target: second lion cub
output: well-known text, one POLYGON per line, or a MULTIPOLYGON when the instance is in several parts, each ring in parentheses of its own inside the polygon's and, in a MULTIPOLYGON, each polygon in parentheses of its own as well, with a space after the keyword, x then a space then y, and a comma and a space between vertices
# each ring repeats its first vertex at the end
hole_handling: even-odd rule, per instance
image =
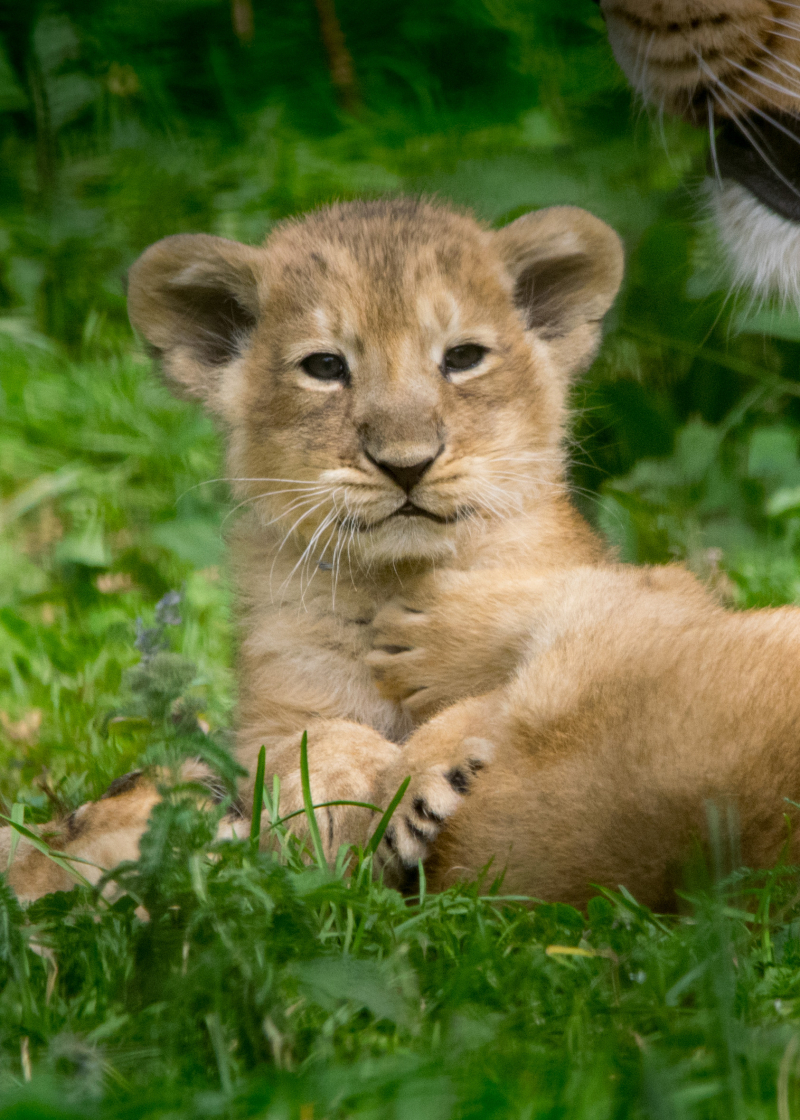
MULTIPOLYGON (((620 241, 604 223, 573 207, 534 212, 495 232, 442 205, 398 200, 334 206, 278 228, 261 249, 207 236, 177 236, 152 246, 130 271, 131 320, 155 351, 173 388, 203 401, 226 433, 232 490, 245 509, 231 543, 240 607, 238 758, 252 775, 260 745, 282 780, 283 813, 301 807, 298 742, 306 729, 315 802, 343 799, 385 804, 408 773, 412 783, 385 839, 381 855, 398 873, 424 859, 434 888, 493 860, 512 890, 582 903, 593 882, 628 885, 645 903, 670 903, 674 869, 703 825, 709 799, 739 810, 745 861, 772 861, 780 849, 783 797, 800 795, 800 614, 791 610, 730 614, 681 568, 635 569, 616 565, 570 504, 565 478, 566 395, 571 376, 590 361, 623 272, 620 241)), ((70 853, 113 849, 113 800, 79 810, 58 834, 70 853)), ((365 840, 374 822, 367 810, 342 806, 318 810, 326 850, 365 840)), ((37 878, 39 854, 21 844, 11 882, 29 898, 54 884, 37 878)), ((144 777, 123 792, 126 854, 137 803, 143 829, 155 792, 144 777)))

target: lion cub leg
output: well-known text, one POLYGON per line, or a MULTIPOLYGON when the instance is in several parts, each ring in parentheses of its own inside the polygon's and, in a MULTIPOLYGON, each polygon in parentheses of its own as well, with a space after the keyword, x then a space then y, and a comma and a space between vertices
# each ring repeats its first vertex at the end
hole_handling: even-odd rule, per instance
MULTIPOLYGON (((306 734, 311 799, 326 859, 332 863, 343 844, 364 845, 375 812, 352 804, 330 804, 334 802, 355 802, 380 807, 380 774, 398 758, 401 748, 370 727, 348 720, 326 720, 312 717, 294 733, 276 734, 274 730, 259 731, 257 725, 243 728, 239 735, 237 759, 250 773, 240 784, 240 796, 245 815, 251 815, 258 756, 262 746, 266 749, 265 785, 269 791, 276 775, 280 782, 279 815, 291 833, 308 841, 308 825, 305 813, 300 762, 300 745, 304 729, 306 734)), ((271 822, 265 809, 262 819, 262 843, 269 844, 271 822)))
MULTIPOLYGON (((121 863, 139 859, 139 843, 148 826, 151 811, 161 798, 158 788, 162 775, 134 771, 115 780, 97 801, 84 803, 65 819, 31 829, 55 852, 65 857, 75 857, 74 870, 92 884, 97 884, 104 874, 121 863)), ((8 827, 0 830, 0 870, 8 869, 8 880, 21 902, 29 902, 54 891, 71 890, 79 880, 21 836, 9 868, 14 830, 8 827)), ((210 791, 207 799, 200 795, 199 802, 218 800, 213 777, 205 765, 195 760, 188 760, 182 767, 179 777, 182 782, 196 782, 210 791)), ((220 836, 236 834, 236 822, 228 818, 221 823, 220 836)))
MULTIPOLYGON (((65 857, 76 857, 74 866, 76 873, 95 885, 105 873, 124 861, 138 859, 139 841, 147 826, 151 810, 159 799, 156 786, 138 770, 115 780, 98 801, 85 803, 63 820, 34 828, 30 826, 53 851, 65 857)), ((72 889, 78 880, 22 836, 11 858, 14 828, 0 828, 0 869, 8 868, 8 880, 21 902, 31 902, 48 893, 72 889)))
MULTIPOLYGON (((344 720, 316 720, 308 723, 308 759, 311 796, 326 860, 333 861, 342 845, 365 846, 384 811, 407 776, 412 778, 408 789, 388 828, 383 847, 384 860, 394 844, 403 867, 416 867, 418 859, 425 858, 442 827, 470 789, 473 775, 489 760, 492 745, 454 734, 452 727, 444 735, 437 724, 424 747, 415 735, 405 746, 390 742, 371 727, 344 720), (328 804, 339 801, 376 806, 374 810, 351 804, 328 804)), ((293 833, 307 840, 308 828, 305 816, 300 768, 300 734, 266 737, 258 735, 252 729, 241 739, 237 758, 252 774, 241 789, 245 812, 253 799, 252 781, 261 744, 266 747, 266 777, 268 789, 274 773, 280 778, 280 818, 294 814, 286 824, 293 833)), ((268 843, 269 822, 264 820, 261 834, 268 843)))

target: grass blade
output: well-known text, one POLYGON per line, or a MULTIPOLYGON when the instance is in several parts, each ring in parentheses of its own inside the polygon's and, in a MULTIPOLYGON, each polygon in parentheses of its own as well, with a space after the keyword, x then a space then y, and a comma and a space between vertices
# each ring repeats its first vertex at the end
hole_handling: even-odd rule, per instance
POLYGON ((250 831, 250 843, 254 852, 258 850, 259 846, 264 795, 265 759, 266 750, 263 744, 259 752, 257 766, 250 831))
MULTIPOLYGON (((342 799, 338 799, 326 802, 314 803, 311 808, 316 809, 325 807, 344 806, 350 806, 364 808, 376 813, 382 812, 381 808, 371 803, 342 799)), ((306 812, 306 807, 296 810, 272 822, 273 826, 283 824, 287 821, 306 812)))
POLYGON ((308 820, 310 833, 315 856, 319 866, 327 869, 327 863, 315 814, 311 796, 308 762, 307 737, 307 732, 303 731, 300 747, 300 756, 301 778, 304 807, 308 820))
POLYGON ((270 811, 270 821, 272 826, 279 822, 280 788, 280 778, 278 774, 273 774, 273 783, 271 804, 270 811))
MULTIPOLYGON (((25 803, 16 802, 12 805, 11 814, 11 820, 17 824, 24 825, 25 803)), ((12 834, 6 871, 11 868, 16 852, 20 837, 20 832, 15 829, 12 834)))
POLYGON ((365 850, 365 855, 368 856, 374 854, 382 840, 387 827, 396 809, 403 797, 410 783, 411 778, 408 776, 403 781, 383 815, 373 835, 370 839, 365 850))
MULTIPOLYGON (((94 890, 94 885, 70 864, 75 862, 98 868, 96 864, 77 856, 67 856, 54 850, 45 842, 33 832, 18 822, 0 813, 0 820, 3 820, 29 841, 37 850, 70 875, 78 882, 94 890)), ((100 867, 101 871, 106 870, 100 867)))
POLYGON ((217 1011, 206 1014, 205 1019, 217 1064, 223 1093, 227 1096, 231 1095, 233 1089, 230 1069, 229 1056, 220 1019, 217 1011))

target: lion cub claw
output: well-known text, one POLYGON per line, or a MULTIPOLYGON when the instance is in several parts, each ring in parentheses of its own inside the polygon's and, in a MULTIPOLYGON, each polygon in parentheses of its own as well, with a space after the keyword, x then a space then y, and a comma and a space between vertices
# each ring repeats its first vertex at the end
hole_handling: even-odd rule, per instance
POLYGON ((382 776, 383 800, 388 803, 407 775, 411 774, 411 781, 387 828, 378 850, 378 863, 383 869, 387 881, 394 885, 405 881, 405 872, 415 869, 420 861, 425 861, 446 822, 457 810, 472 790, 475 777, 491 760, 495 751, 494 745, 486 739, 467 737, 449 750, 443 751, 441 742, 430 741, 430 759, 424 757, 428 751, 420 733, 410 741, 408 753, 382 776))

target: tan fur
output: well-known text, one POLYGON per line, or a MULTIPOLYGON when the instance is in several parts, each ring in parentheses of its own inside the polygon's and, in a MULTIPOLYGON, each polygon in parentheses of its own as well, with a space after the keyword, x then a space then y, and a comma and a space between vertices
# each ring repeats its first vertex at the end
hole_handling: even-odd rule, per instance
MULTIPOLYGON (((243 640, 240 655, 239 758, 252 773, 261 744, 268 746, 268 767, 282 776, 283 812, 300 808, 298 738, 307 729, 315 800, 377 800, 379 774, 399 756, 398 746, 414 725, 414 707, 380 695, 367 662, 374 616, 405 584, 432 565, 454 569, 493 565, 500 547, 509 562, 562 565, 565 555, 592 561, 602 549, 571 509, 563 485, 564 379, 590 358, 597 344, 599 323, 621 280, 621 253, 616 235, 586 212, 565 208, 528 215, 496 234, 450 209, 409 201, 338 206, 278 229, 262 250, 241 249, 238 279, 231 286, 232 243, 180 237, 156 244, 131 271, 131 319, 163 354, 165 372, 219 415, 229 432, 228 460, 235 498, 251 507, 233 536, 233 555, 241 595, 243 640), (206 292, 230 293, 260 311, 246 350, 211 368, 194 316, 206 292), (447 522, 393 516, 406 495, 374 462, 408 465, 435 457, 434 465, 414 490, 415 503, 447 522), (322 351, 346 356, 353 380, 349 387, 316 382, 298 367, 305 355, 322 351), (490 348, 480 373, 444 380, 440 367, 444 350, 470 341, 490 348)), ((329 809, 322 829, 332 853, 343 838, 365 838, 370 816, 356 810, 329 809)))
POLYGON ((73 875, 38 849, 27 839, 20 837, 15 853, 11 851, 14 829, 0 829, 0 869, 8 869, 9 882, 21 901, 31 901, 49 892, 72 889, 79 877, 97 884, 104 872, 124 861, 138 859, 139 840, 151 810, 159 799, 155 782, 137 780, 139 776, 131 776, 118 793, 114 787, 100 800, 83 805, 65 821, 34 830, 49 848, 64 857, 77 874, 73 875))
MULTIPOLYGON (((300 808, 299 740, 308 731, 312 794, 317 802, 343 798, 386 805, 406 774, 413 780, 380 850, 388 872, 399 876, 425 858, 433 888, 493 861, 510 889, 582 903, 594 882, 627 884, 649 902, 668 903, 675 870, 695 835, 703 836, 707 799, 739 809, 746 859, 769 863, 780 849, 782 797, 799 795, 797 650, 800 614, 793 611, 726 613, 685 569, 629 569, 614 564, 568 502, 562 445, 569 374, 589 360, 621 275, 621 249, 614 233, 584 212, 563 207, 529 215, 496 233, 443 206, 400 200, 333 207, 279 228, 258 251, 205 237, 168 239, 148 250, 130 273, 132 321, 159 351, 166 376, 206 403, 226 428, 233 493, 247 508, 231 541, 241 609, 239 758, 252 775, 259 747, 267 746, 267 770, 282 777, 282 813, 300 808), (347 381, 325 382, 308 375, 300 363, 319 351, 343 357, 351 370, 347 381), (487 347, 487 354, 467 373, 443 373, 443 353, 470 343, 487 347), (390 474, 432 460, 413 485, 390 474), (399 515, 408 500, 437 518, 399 515)), ((368 810, 342 806, 317 813, 328 856, 343 842, 364 842, 376 820, 368 810)), ((119 796, 81 811, 92 826, 69 843, 78 855, 100 838, 108 844, 96 861, 108 867, 115 836, 99 837, 119 796)), ((144 781, 138 791, 142 829, 156 794, 144 781)), ((15 881, 30 898, 43 886, 24 881, 21 868, 15 881)), ((128 819, 110 826, 130 838, 128 819)))
MULTIPOLYGON (((800 613, 793 609, 735 613, 721 609, 685 571, 604 567, 573 570, 544 578, 537 598, 530 583, 523 610, 530 636, 528 650, 513 682, 478 700, 467 700, 431 720, 410 739, 403 762, 412 772, 428 752, 467 737, 491 739, 496 750, 490 767, 476 778, 472 793, 446 827, 427 866, 428 884, 435 890, 482 869, 491 853, 495 872, 505 871, 504 890, 584 905, 594 884, 625 885, 640 901, 670 909, 693 839, 707 837, 709 809, 713 804, 722 816, 724 842, 731 813, 741 844, 741 862, 757 868, 773 864, 788 836, 783 817, 800 790, 800 613)), ((792 838, 789 859, 798 859, 800 842, 792 838)), ((402 626, 389 635, 401 641, 402 626)), ((390 786, 402 767, 386 778, 390 786)))
POLYGON ((719 118, 744 116, 752 109, 797 111, 799 89, 794 68, 800 63, 800 44, 796 4, 774 0, 601 0, 600 6, 607 23, 610 42, 618 62, 636 90, 660 108, 706 126, 709 102, 719 118))

